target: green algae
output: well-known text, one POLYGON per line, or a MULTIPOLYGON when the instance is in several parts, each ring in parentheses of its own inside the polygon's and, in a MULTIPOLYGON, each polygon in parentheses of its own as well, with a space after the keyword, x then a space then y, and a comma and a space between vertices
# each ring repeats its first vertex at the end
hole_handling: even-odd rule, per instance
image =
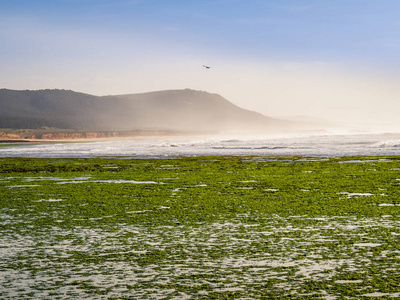
POLYGON ((0 292, 0 297, 33 298, 147 298, 155 299, 190 298, 230 299, 237 298, 292 298, 296 299, 327 298, 367 299, 373 296, 385 298, 400 297, 400 157, 361 157, 324 159, 300 157, 206 157, 142 160, 122 159, 29 159, 8 158, 0 159, 0 218, 1 240, 0 285, 4 287, 0 292))

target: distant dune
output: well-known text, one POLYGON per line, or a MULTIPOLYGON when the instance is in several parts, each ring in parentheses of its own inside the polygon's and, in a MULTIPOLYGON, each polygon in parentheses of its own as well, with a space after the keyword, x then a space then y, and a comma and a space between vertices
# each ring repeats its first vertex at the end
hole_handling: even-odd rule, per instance
POLYGON ((313 124, 301 121, 291 121, 268 117, 258 113, 240 108, 219 95, 187 89, 183 90, 170 90, 137 94, 106 96, 97 96, 66 90, 39 90, 35 91, 27 90, 20 91, 14 90, 0 89, 0 128, 27 129, 49 128, 96 131, 166 130, 217 133, 240 133, 251 132, 256 133, 289 132, 303 130, 316 129, 313 124))

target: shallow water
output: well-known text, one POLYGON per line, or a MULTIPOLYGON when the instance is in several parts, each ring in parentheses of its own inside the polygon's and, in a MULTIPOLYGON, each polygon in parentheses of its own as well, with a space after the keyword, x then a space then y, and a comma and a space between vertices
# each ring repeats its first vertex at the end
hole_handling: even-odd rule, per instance
POLYGON ((316 135, 295 135, 243 136, 218 136, 199 138, 199 137, 163 139, 128 140, 74 143, 62 143, 4 147, 0 148, 0 157, 40 157, 44 158, 63 157, 83 158, 105 156, 118 157, 122 156, 131 157, 154 157, 185 156, 220 155, 234 155, 281 156, 300 155, 330 157, 353 156, 400 155, 400 134, 395 132, 390 134, 316 135))

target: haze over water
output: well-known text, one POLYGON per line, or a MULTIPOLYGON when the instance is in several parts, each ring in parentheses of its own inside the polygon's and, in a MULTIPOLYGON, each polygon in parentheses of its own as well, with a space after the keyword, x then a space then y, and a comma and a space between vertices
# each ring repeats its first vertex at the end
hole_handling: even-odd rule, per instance
POLYGON ((112 157, 153 158, 160 158, 180 156, 229 155, 251 156, 280 156, 299 155, 319 157, 394 155, 400 155, 400 134, 362 134, 300 135, 240 136, 226 136, 156 139, 115 140, 96 142, 62 143, 10 147, 0 147, 0 157, 26 157, 55 158, 59 157, 72 158, 86 158, 107 156, 112 157))

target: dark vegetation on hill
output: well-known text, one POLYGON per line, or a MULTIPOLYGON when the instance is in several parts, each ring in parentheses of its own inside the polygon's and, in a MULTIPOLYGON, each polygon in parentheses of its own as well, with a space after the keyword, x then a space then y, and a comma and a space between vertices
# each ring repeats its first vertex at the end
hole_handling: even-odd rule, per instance
POLYGON ((243 109, 233 104, 219 95, 200 91, 188 90, 172 90, 137 94, 110 96, 97 96, 66 90, 40 90, 36 91, 26 90, 21 91, 4 89, 0 89, 0 128, 27 129, 36 129, 46 127, 62 129, 85 130, 126 130, 155 129, 216 132, 257 132, 290 131, 298 126, 293 122, 274 119, 255 112, 243 109))

